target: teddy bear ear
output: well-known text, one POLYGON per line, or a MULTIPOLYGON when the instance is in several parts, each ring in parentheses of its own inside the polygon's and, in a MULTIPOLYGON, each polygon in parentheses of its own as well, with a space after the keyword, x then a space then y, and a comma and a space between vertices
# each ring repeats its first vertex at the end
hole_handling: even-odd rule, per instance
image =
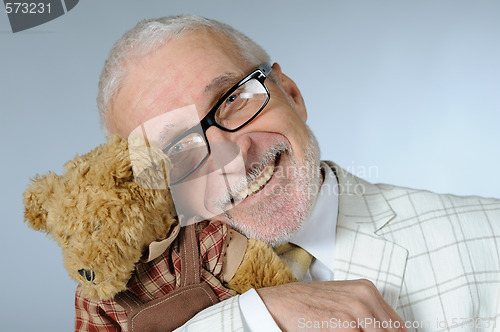
POLYGON ((24 216, 27 223, 34 229, 38 231, 47 231, 46 223, 47 219, 47 204, 50 202, 54 195, 54 190, 59 179, 59 176, 50 171, 47 175, 41 176, 37 174, 35 178, 31 179, 32 183, 24 193, 23 196, 23 201, 25 209, 24 216))

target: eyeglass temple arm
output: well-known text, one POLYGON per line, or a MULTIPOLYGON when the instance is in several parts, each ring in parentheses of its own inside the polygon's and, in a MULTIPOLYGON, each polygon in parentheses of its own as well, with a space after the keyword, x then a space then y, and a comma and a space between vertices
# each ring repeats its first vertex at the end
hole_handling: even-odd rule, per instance
POLYGON ((260 65, 258 69, 267 77, 272 70, 272 68, 270 64, 268 63, 264 63, 260 65))

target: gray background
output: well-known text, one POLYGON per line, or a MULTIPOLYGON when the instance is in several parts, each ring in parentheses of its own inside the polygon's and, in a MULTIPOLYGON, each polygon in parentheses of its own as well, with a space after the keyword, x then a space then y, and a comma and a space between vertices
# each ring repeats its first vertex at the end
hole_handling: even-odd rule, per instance
POLYGON ((263 45, 301 89, 309 110, 309 123, 319 139, 324 159, 330 159, 373 182, 384 182, 436 191, 500 197, 500 178, 497 172, 500 161, 498 143, 500 136, 497 129, 500 119, 500 1, 395 1, 259 1, 85 1, 60 18, 25 32, 11 33, 5 12, 0 12, 0 129, 2 190, 0 215, 2 226, 0 243, 2 255, 0 325, 1 331, 70 331, 73 327, 74 284, 63 269, 60 248, 45 235, 31 230, 24 223, 21 197, 30 176, 52 170, 60 174, 63 164, 77 153, 85 153, 104 141, 95 107, 98 75, 111 44, 140 19, 172 14, 191 13, 204 15, 231 24, 263 45))

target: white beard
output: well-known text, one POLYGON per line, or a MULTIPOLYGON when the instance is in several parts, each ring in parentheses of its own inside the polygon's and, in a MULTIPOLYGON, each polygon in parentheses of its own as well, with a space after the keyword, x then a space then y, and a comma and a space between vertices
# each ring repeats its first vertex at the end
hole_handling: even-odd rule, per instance
MULTIPOLYGON (((274 199, 264 199, 243 211, 245 218, 236 217, 230 210, 223 213, 228 224, 249 238, 256 238, 274 246, 286 243, 296 232, 302 228, 307 221, 315 205, 321 184, 320 157, 319 144, 309 128, 310 141, 304 151, 303 166, 297 167, 298 162, 291 154, 291 147, 273 147, 261 163, 263 167, 269 163, 269 156, 275 156, 277 149, 286 150, 281 153, 287 153, 294 167, 288 167, 287 179, 290 179, 295 189, 293 193, 293 200, 287 199, 286 192, 282 193, 274 199)), ((234 188, 230 192, 238 192, 239 188, 234 188)), ((249 180, 256 176, 251 174, 249 180)))

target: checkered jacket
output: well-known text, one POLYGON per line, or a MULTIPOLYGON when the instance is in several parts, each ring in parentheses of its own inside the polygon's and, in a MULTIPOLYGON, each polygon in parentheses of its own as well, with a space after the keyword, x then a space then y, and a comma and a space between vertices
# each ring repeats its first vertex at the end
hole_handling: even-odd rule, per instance
MULTIPOLYGON (((129 291, 133 293, 145 303, 153 300, 171 292, 181 285, 180 272, 181 264, 177 240, 160 256, 149 262, 140 262, 136 265, 136 269, 127 285, 129 291)), ((220 222, 201 222, 196 225, 200 246, 200 253, 202 264, 202 270, 201 279, 207 282, 220 300, 225 300, 237 294, 236 292, 224 287, 220 281, 222 272, 223 258, 226 250, 223 244, 228 233, 228 229, 226 225, 220 222)), ((128 331, 127 314, 124 308, 113 299, 107 300, 91 300, 82 296, 78 288, 75 299, 76 314, 75 319, 75 331, 128 331)))
MULTIPOLYGON (((334 276, 336 280, 367 278, 375 284, 386 300, 410 324, 409 331, 500 331, 500 200, 470 196, 466 197, 436 194, 431 192, 391 186, 371 184, 350 174, 333 163, 328 163, 336 173, 339 184, 339 210, 336 235, 334 276)), ((193 331, 243 331, 237 296, 206 309, 185 324, 180 330, 193 331)))

